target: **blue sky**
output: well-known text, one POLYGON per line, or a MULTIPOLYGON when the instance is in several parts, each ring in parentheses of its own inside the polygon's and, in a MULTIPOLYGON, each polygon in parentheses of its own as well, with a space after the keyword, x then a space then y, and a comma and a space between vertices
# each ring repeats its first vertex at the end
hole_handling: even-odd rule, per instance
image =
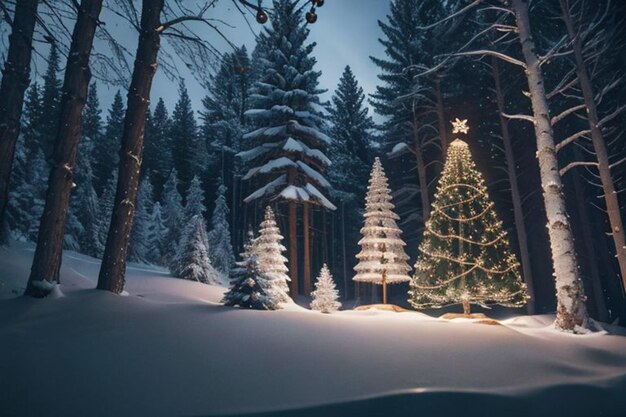
MULTIPOLYGON (((378 68, 371 63, 370 56, 384 57, 384 51, 377 39, 382 35, 376 20, 386 18, 389 8, 389 0, 326 0, 325 5, 318 9, 318 20, 314 25, 310 25, 310 40, 317 43, 314 54, 318 61, 317 68, 323 72, 320 78, 321 87, 330 90, 322 97, 325 101, 330 98, 345 66, 350 65, 366 94, 373 92, 377 83, 378 68)), ((250 29, 244 18, 236 9, 230 0, 220 0, 215 8, 209 11, 214 18, 228 22, 231 27, 223 27, 223 32, 234 44, 247 46, 250 51, 254 48, 254 34, 250 29)), ((163 97, 169 110, 172 110, 177 98, 177 82, 168 79, 162 72, 157 72, 153 85, 151 101, 156 104, 158 97, 163 97)), ((133 52, 135 48, 133 31, 120 19, 111 18, 109 13, 105 12, 102 17, 107 24, 108 30, 119 36, 129 40, 128 48, 133 52)), ((197 110, 205 93, 203 89, 183 64, 179 71, 185 79, 194 106, 197 110)), ((101 103, 106 110, 117 88, 99 84, 101 103)), ((214 44, 220 51, 228 51, 230 47, 210 29, 202 29, 199 33, 215 40, 214 44)), ((248 19, 254 31, 258 33, 263 27, 255 22, 253 15, 249 15, 248 19)), ((263 4, 270 5, 269 1, 265 0, 263 4)))

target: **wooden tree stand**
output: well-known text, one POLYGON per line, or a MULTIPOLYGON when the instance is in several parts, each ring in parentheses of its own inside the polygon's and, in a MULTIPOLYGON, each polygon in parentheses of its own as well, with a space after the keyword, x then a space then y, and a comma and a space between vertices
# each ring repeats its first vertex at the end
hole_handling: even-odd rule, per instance
POLYGON ((398 312, 414 312, 413 310, 409 310, 393 304, 372 304, 368 305, 357 306, 353 309, 356 311, 365 311, 374 309, 375 310, 387 311, 398 312))
POLYGON ((472 319, 476 321, 474 322, 480 324, 495 325, 501 325, 498 321, 491 318, 482 313, 472 313, 468 314, 460 313, 446 313, 440 316, 441 319, 450 320, 459 318, 472 319))

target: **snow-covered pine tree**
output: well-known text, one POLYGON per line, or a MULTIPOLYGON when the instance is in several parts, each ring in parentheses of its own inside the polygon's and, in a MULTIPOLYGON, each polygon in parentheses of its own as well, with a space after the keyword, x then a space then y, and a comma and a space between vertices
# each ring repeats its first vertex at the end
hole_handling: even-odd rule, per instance
MULTIPOLYGON (((257 128, 242 137, 247 150, 237 154, 251 167, 242 179, 254 181, 253 192, 243 200, 247 203, 280 199, 289 201, 289 255, 292 272, 292 293, 297 292, 297 205, 303 205, 304 243, 306 249, 308 243, 309 204, 315 204, 331 210, 336 208, 322 191, 331 186, 323 174, 330 161, 322 151, 332 142, 320 129, 324 125, 319 95, 324 91, 318 88, 319 71, 314 70, 315 58, 311 56, 315 44, 305 44, 309 33, 302 17, 301 7, 292 0, 274 0, 271 25, 260 34, 255 55, 262 73, 259 81, 255 83, 252 91, 250 107, 246 114, 257 128)), ((305 293, 310 292, 310 252, 304 249, 305 293)))
POLYGON ((80 142, 77 154, 76 169, 74 180, 76 187, 70 201, 70 211, 77 219, 82 227, 82 232, 77 238, 82 252, 92 256, 97 256, 98 252, 97 237, 97 226, 99 221, 98 206, 99 208, 98 197, 93 184, 94 178, 92 166, 92 152, 96 142, 102 139, 102 123, 96 83, 92 83, 89 89, 88 95, 82 117, 81 130, 82 138, 80 142))
POLYGON ((100 197, 108 183, 109 179, 113 176, 113 172, 117 171, 119 160, 118 152, 120 148, 120 143, 123 131, 123 126, 125 111, 123 98, 119 90, 116 93, 107 117, 104 134, 94 144, 92 156, 93 160, 92 166, 94 173, 94 187, 100 197))
POLYGON ((287 249, 280 243, 283 239, 275 219, 274 213, 270 206, 266 206, 264 218, 260 225, 259 235, 254 242, 253 250, 258 260, 260 272, 267 277, 267 283, 266 292, 271 299, 280 302, 286 302, 290 300, 288 293, 289 289, 288 284, 290 277, 286 274, 290 271, 286 265, 287 259, 281 254, 287 249))
POLYGON ((260 271, 258 260, 255 255, 249 255, 240 262, 242 271, 222 300, 225 306, 262 310, 276 310, 280 308, 280 302, 271 297, 266 291, 266 285, 268 278, 260 271))
POLYGON ((173 167, 172 156, 172 143, 170 133, 170 121, 166 107, 162 98, 159 98, 154 110, 148 119, 146 124, 144 156, 142 163, 142 171, 150 172, 152 183, 154 187, 155 199, 160 199, 163 186, 169 175, 173 167))
POLYGON ((191 102, 185 84, 181 81, 179 88, 179 99, 172 114, 170 126, 170 139, 173 147, 172 150, 173 164, 177 171, 180 184, 182 190, 187 191, 195 174, 200 171, 200 160, 199 155, 203 154, 198 135, 198 130, 191 102))
POLYGON ((220 273, 213 268, 210 261, 205 220, 201 215, 194 215, 186 225, 179 247, 179 251, 173 264, 170 268, 170 272, 175 276, 180 278, 209 284, 218 285, 222 284, 220 273))
POLYGON ((167 233, 167 229, 163 220, 161 204, 157 201, 152 208, 151 219, 148 230, 148 247, 146 255, 146 260, 152 264, 162 266, 164 265, 163 258, 163 254, 165 251, 165 240, 167 233))
POLYGON ((457 138, 449 146, 445 165, 432 206, 431 216, 427 222, 422 242, 419 248, 420 254, 415 266, 416 272, 410 283, 409 301, 415 308, 440 307, 452 304, 463 304, 464 314, 470 315, 470 304, 486 305, 493 304, 515 307, 523 306, 528 298, 526 287, 522 280, 515 255, 510 250, 506 232, 494 209, 494 204, 490 199, 482 176, 475 166, 468 144, 457 138))
POLYGON ((211 229, 208 235, 209 248, 211 261, 214 266, 224 277, 228 277, 235 261, 233 249, 231 242, 231 236, 227 217, 229 212, 225 196, 226 192, 226 187, 223 183, 218 188, 218 196, 216 200, 211 220, 211 229))
POLYGON ((113 176, 108 181, 102 195, 99 199, 97 231, 97 240, 95 243, 94 252, 94 256, 101 258, 103 255, 109 230, 110 223, 113 210, 117 181, 117 171, 114 171, 113 176))
POLYGON ((148 261, 149 241, 149 230, 151 225, 152 217, 151 211, 154 205, 153 194, 153 189, 149 174, 147 174, 141 181, 138 192, 137 203, 133 225, 132 233, 128 253, 128 258, 130 262, 144 263, 148 261))
POLYGON ((178 190, 178 181, 176 169, 173 169, 164 185, 162 195, 163 217, 164 222, 167 229, 163 249, 162 256, 165 264, 168 264, 175 256, 183 225, 183 213, 182 198, 178 190))
POLYGON ((316 290, 311 293, 312 301, 310 305, 312 310, 319 311, 323 313, 330 313, 338 310, 341 306, 341 304, 338 300, 339 296, 332 276, 326 264, 324 264, 322 268, 315 284, 316 290))
POLYGON ((200 180, 197 175, 193 177, 190 183, 186 193, 186 202, 184 210, 184 223, 185 223, 195 216, 198 215, 203 215, 206 210, 206 206, 204 203, 205 199, 204 194, 204 190, 202 189, 200 180))
POLYGON ((394 212, 394 206, 386 175, 379 158, 375 158, 369 182, 368 190, 365 201, 364 225, 361 231, 363 236, 359 243, 361 250, 357 255, 358 263, 354 269, 357 273, 352 280, 357 281, 378 284, 383 286, 383 303, 386 303, 386 284, 403 282, 411 280, 408 273, 411 269, 407 262, 409 258, 404 249, 405 243, 401 238, 401 231, 395 222, 400 218, 394 212))

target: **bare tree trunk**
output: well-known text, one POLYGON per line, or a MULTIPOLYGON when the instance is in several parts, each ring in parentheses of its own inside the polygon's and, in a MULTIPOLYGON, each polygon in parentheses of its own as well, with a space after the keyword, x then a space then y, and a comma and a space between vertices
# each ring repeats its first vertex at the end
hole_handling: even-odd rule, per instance
POLYGON ((297 206, 295 201, 289 200, 289 205, 289 266, 291 283, 290 284, 290 294, 294 301, 298 294, 299 290, 298 285, 298 265, 297 232, 297 206))
POLYGON ((498 112, 500 116, 500 123, 506 161, 508 178, 511 188, 511 192, 516 230, 522 267, 523 277, 529 293, 532 296, 527 305, 527 310, 529 314, 535 314, 535 304, 534 283, 533 279, 527 240, 523 209, 517 179, 517 175, 515 161, 508 124, 508 120, 502 115, 505 113, 504 100, 504 95, 502 90, 498 58, 492 56, 492 71, 494 79, 498 112))
POLYGON ((611 175, 608 154, 601 129, 592 85, 582 52, 581 38, 577 34, 580 28, 574 28, 573 20, 570 13, 569 0, 560 0, 564 20, 575 57, 578 80, 583 94, 584 101, 587 111, 587 117, 591 132, 592 142, 598 163, 598 169, 603 191, 608 216, 620 271, 624 290, 626 291, 626 244, 622 219, 620 213, 620 209, 616 191, 611 175))
POLYGON ((47 296, 49 290, 44 286, 35 284, 42 281, 59 282, 59 274, 61 266, 66 217, 69 210, 70 193, 74 185, 73 180, 77 150, 80 139, 81 116, 86 100, 91 76, 89 62, 99 15, 102 7, 102 0, 83 0, 78 9, 65 73, 59 123, 54 146, 52 167, 49 179, 45 205, 40 224, 37 243, 30 275, 25 294, 37 297, 47 296))
POLYGON ((556 328, 567 331, 576 331, 578 326, 585 327, 589 325, 588 318, 573 240, 563 193, 548 105, 539 61, 531 34, 527 0, 512 0, 513 9, 515 13, 518 32, 526 67, 525 71, 528 81, 534 118, 534 125, 537 143, 537 156, 539 163, 544 201, 546 211, 556 285, 557 297, 556 328))
POLYGON ((446 119, 442 93, 441 88, 441 81, 438 77, 435 81, 435 91, 436 109, 438 120, 438 127, 442 151, 444 161, 447 150, 449 140, 448 140, 446 119))
POLYGON ((306 201, 303 204, 303 247, 304 255, 303 253, 304 271, 304 283, 303 287, 304 295, 308 296, 311 291, 311 259, 310 236, 310 214, 309 205, 306 201))
POLYGON ((19 135, 21 118, 25 92, 30 82, 30 71, 33 37, 37 13, 38 0, 18 0, 16 3, 11 35, 9 37, 9 48, 2 74, 2 81, 0 87, 0 244, 8 244, 8 236, 3 233, 8 201, 9 186, 16 143, 19 135))
POLYGON ((418 179, 420 190, 420 198, 422 206, 422 213, 423 221, 425 222, 429 219, 430 204, 430 200, 426 167, 424 160, 423 155, 418 136, 418 130, 417 119, 414 112, 412 127, 413 135, 413 146, 416 159, 416 163, 418 175, 418 179))
POLYGON ((344 283, 344 296, 346 300, 349 298, 348 293, 348 289, 349 285, 348 280, 347 261, 346 246, 346 240, 345 217, 345 203, 346 202, 342 201, 341 208, 341 226, 342 236, 341 241, 342 249, 341 247, 342 253, 342 267, 344 283))
POLYGON ((157 58, 160 45, 160 34, 157 29, 160 24, 160 16, 165 0, 143 0, 139 38, 131 84, 129 88, 120 155, 119 173, 113 212, 98 281, 97 288, 120 294, 124 288, 127 252, 132 229, 143 150, 144 128, 149 103, 152 81, 157 68, 157 58))

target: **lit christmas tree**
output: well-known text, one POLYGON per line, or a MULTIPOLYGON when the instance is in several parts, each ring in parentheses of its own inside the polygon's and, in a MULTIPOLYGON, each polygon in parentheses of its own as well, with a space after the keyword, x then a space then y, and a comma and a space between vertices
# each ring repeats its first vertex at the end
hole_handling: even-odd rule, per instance
POLYGON ((375 158, 366 197, 365 219, 364 226, 361 230, 363 237, 359 242, 362 251, 356 256, 359 262, 354 268, 357 273, 353 280, 383 285, 383 303, 386 303, 386 284, 391 283, 397 283, 410 280, 408 273, 410 267, 407 262, 409 258, 404 250, 405 242, 400 238, 401 232, 395 221, 400 218, 394 211, 391 194, 386 176, 379 158, 375 158))
POLYGON ((341 304, 338 300, 339 296, 332 276, 326 264, 324 264, 322 268, 315 284, 315 291, 311 292, 312 300, 310 305, 312 310, 319 311, 323 313, 330 313, 338 310, 341 306, 341 304))
MULTIPOLYGON (((429 220, 425 224, 424 236, 419 248, 420 253, 415 267, 416 271, 410 285, 409 301, 415 308, 438 307, 462 303, 465 316, 470 314, 470 304, 485 306, 489 304, 517 307, 524 305, 528 298, 527 290, 521 279, 518 262, 510 249, 506 233, 490 199, 482 176, 476 168, 468 146, 464 141, 457 139, 449 145, 445 166, 437 188, 429 220)), ((468 133, 465 121, 456 120, 453 133, 468 133)))
POLYGON ((224 296, 222 302, 227 306, 261 310, 275 310, 280 308, 279 303, 267 294, 266 289, 266 285, 268 281, 267 277, 260 271, 257 257, 249 253, 243 261, 237 264, 242 268, 241 271, 235 279, 232 287, 224 296))
POLYGON ((268 282, 266 290, 267 294, 274 300, 278 302, 286 302, 290 300, 288 294, 289 290, 288 283, 291 280, 287 274, 289 270, 286 265, 287 259, 281 254, 287 250, 281 243, 283 238, 277 225, 274 214, 271 208, 267 206, 264 219, 261 223, 260 227, 259 236, 254 241, 253 246, 253 250, 258 260, 258 267, 262 274, 267 277, 268 282))

